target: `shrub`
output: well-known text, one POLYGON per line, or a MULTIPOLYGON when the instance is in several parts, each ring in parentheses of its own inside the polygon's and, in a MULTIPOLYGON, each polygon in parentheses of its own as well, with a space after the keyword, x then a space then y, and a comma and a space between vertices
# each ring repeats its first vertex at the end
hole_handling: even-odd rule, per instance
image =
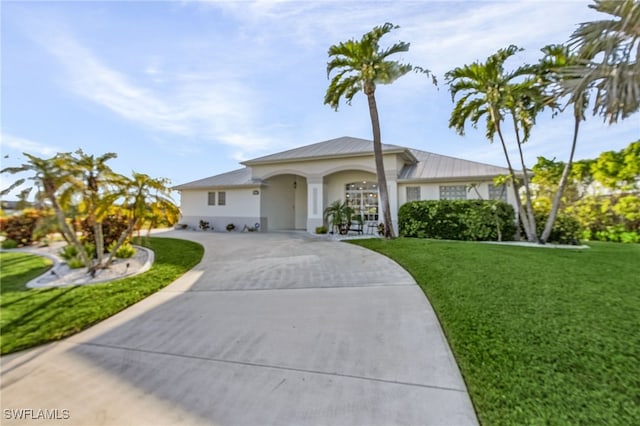
POLYGON ((329 231, 328 230, 325 226, 320 226, 315 228, 315 233, 318 234, 325 234, 329 231))
MULTIPOLYGON (((580 222, 574 217, 567 214, 559 213, 556 217, 552 230, 549 237, 546 242, 562 244, 570 244, 575 245, 579 244, 580 238, 582 234, 580 222)), ((546 225, 548 213, 536 212, 535 215, 537 235, 541 235, 546 225)))
POLYGON ((2 240, 1 247, 4 249, 10 249, 17 248, 18 246, 18 242, 12 239, 7 239, 3 241, 2 240))
MULTIPOLYGON (((125 243, 119 247, 115 254, 116 259, 117 258, 131 258, 136 253, 136 249, 128 243, 125 243)), ((117 242, 113 242, 113 243, 109 245, 108 252, 112 252, 117 242)))
POLYGON ((229 223, 226 227, 226 230, 230 232, 234 230, 236 227, 233 223, 229 223))
MULTIPOLYGON (((59 256, 68 261, 72 261, 72 260, 76 259, 82 262, 77 249, 74 245, 70 244, 62 248, 62 250, 58 252, 59 256)), ((95 257, 96 251, 95 245, 89 243, 85 243, 84 246, 85 249, 89 258, 95 257)))
POLYGON ((86 267, 85 266, 82 260, 76 257, 71 259, 70 258, 67 262, 67 265, 72 269, 78 269, 84 267, 86 267))
MULTIPOLYGON (((122 234, 128 227, 128 220, 126 217, 119 215, 108 215, 102 222, 103 239, 105 250, 106 253, 108 246, 117 241, 122 234)), ((93 228, 86 219, 81 221, 82 236, 82 240, 92 244, 95 246, 95 237, 93 228)))
POLYGON ((42 235, 38 235, 34 237, 34 232, 42 220, 50 215, 33 209, 28 209, 19 214, 0 218, 0 230, 7 238, 16 241, 20 247, 21 246, 31 245, 35 241, 42 237, 42 235))
POLYGON ((73 245, 68 245, 64 247, 59 251, 60 258, 61 257, 66 260, 70 260, 74 258, 78 255, 78 251, 76 247, 73 245))
POLYGON ((515 232, 515 215, 513 207, 507 203, 496 201, 472 200, 428 200, 405 203, 398 212, 400 236, 410 237, 459 240, 511 240, 515 232))

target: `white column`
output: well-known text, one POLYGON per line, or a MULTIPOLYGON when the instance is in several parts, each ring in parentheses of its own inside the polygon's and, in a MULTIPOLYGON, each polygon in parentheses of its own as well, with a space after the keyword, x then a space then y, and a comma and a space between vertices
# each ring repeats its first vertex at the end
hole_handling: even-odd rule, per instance
POLYGON ((308 198, 307 215, 307 231, 313 233, 314 233, 316 228, 323 225, 324 200, 325 187, 324 180, 322 176, 318 177, 307 177, 307 187, 308 189, 307 194, 308 198))

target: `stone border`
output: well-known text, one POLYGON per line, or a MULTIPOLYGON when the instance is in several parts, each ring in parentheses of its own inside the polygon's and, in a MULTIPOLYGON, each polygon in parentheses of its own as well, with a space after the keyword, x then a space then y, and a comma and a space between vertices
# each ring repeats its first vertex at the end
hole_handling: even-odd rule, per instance
MULTIPOLYGON (((135 249, 143 252, 146 258, 142 264, 131 269, 131 271, 126 273, 117 275, 111 269, 101 270, 94 278, 84 272, 84 268, 74 269, 69 269, 66 262, 57 255, 57 248, 52 251, 52 247, 40 248, 21 248, 1 251, 8 252, 14 251, 28 253, 47 258, 53 262, 53 266, 43 274, 33 279, 26 284, 26 288, 49 288, 78 285, 98 284, 134 276, 141 274, 148 271, 154 263, 155 255, 153 251, 144 247, 136 245, 132 245, 135 249), (53 274, 56 278, 50 279, 53 274)), ((113 262, 115 266, 126 264, 129 259, 117 259, 113 262)))

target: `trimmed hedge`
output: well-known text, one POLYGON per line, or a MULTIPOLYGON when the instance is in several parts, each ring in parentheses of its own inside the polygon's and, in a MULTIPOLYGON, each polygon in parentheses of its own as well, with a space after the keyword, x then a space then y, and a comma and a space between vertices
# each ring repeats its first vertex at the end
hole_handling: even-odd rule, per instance
POLYGON ((515 212, 510 204, 499 201, 471 200, 426 200, 406 203, 400 209, 398 215, 400 235, 406 237, 478 241, 498 240, 500 232, 502 240, 512 240, 516 231, 515 212))

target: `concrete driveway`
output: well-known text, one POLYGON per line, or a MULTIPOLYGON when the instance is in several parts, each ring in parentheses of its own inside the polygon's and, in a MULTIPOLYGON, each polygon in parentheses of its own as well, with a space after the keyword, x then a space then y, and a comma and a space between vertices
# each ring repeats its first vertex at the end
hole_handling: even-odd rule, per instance
POLYGON ((207 248, 201 264, 168 287, 106 321, 61 342, 2 358, 2 424, 26 424, 15 419, 21 408, 23 416, 56 415, 56 424, 165 425, 469 425, 478 424, 466 388, 437 320, 424 295, 407 272, 387 258, 346 243, 317 240, 303 233, 208 233, 188 231, 174 231, 159 235, 197 240, 207 248))

